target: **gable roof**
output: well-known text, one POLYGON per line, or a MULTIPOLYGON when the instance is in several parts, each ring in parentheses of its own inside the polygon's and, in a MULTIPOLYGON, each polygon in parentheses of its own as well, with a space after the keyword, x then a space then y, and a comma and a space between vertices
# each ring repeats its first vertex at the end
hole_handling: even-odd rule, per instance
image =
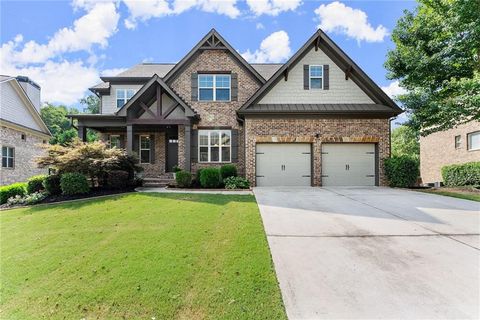
POLYGON ((164 80, 165 82, 169 82, 200 50, 209 49, 224 49, 230 52, 250 73, 254 75, 257 80, 263 85, 266 81, 259 72, 248 63, 215 29, 213 29, 197 43, 190 52, 165 75, 164 80), (208 46, 207 48, 206 43, 208 46))
POLYGON ((254 105, 270 91, 286 72, 298 63, 314 46, 316 50, 323 50, 328 57, 340 68, 345 71, 348 75, 375 103, 375 105, 382 105, 390 108, 392 115, 397 115, 404 112, 352 59, 329 38, 322 30, 318 29, 296 53, 281 67, 274 74, 238 111, 239 114, 244 114, 252 112, 259 112, 249 108, 254 105))

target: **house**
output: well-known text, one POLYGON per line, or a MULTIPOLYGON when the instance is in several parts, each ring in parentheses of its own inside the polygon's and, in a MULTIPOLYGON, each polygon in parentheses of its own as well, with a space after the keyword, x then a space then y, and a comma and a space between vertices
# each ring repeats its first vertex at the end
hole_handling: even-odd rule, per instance
POLYGON ((138 154, 146 178, 162 178, 176 166, 195 173, 200 168, 230 163, 236 164, 239 173, 258 186, 386 185, 382 160, 390 154, 390 119, 403 111, 320 29, 284 64, 250 64, 213 28, 177 64, 141 64, 113 77, 102 77, 103 82, 90 89, 101 98, 101 115, 70 115, 78 121, 79 136, 85 141, 87 127, 96 130, 113 146, 138 154))
POLYGON ((46 173, 45 169, 39 169, 35 162, 35 158, 41 155, 42 151, 41 145, 47 143, 51 136, 50 132, 43 121, 40 116, 40 86, 27 77, 22 77, 0 76, 0 143, 2 151, 2 161, 0 175, 0 185, 4 185, 19 182, 26 181, 29 177, 39 174, 46 173))
POLYGON ((422 182, 425 184, 434 184, 438 185, 443 181, 441 173, 441 168, 446 165, 468 163, 466 162, 480 161, 480 121, 472 121, 465 124, 460 125, 452 129, 433 133, 424 137, 420 137, 420 167, 422 182))

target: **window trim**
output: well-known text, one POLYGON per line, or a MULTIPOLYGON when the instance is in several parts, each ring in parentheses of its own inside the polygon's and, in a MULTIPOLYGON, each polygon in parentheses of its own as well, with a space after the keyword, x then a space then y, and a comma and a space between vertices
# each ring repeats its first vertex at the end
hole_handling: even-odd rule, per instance
POLYGON ((139 163, 142 164, 151 164, 151 140, 149 143, 149 148, 147 149, 143 148, 142 150, 142 137, 146 137, 150 140, 150 135, 139 135, 139 163), (141 152, 143 151, 147 151, 148 149, 149 154, 149 158, 148 162, 142 162, 141 152))
POLYGON ((198 163, 232 163, 232 129, 198 129, 198 148, 197 152, 198 158, 198 163), (219 132, 219 161, 211 161, 211 147, 212 149, 211 140, 211 132, 219 132), (202 161, 200 155, 200 147, 207 147, 208 161, 202 161), (208 132, 208 144, 203 146, 200 142, 200 137, 202 132, 208 132), (228 132, 230 136, 230 141, 229 145, 222 145, 222 133, 228 132), (222 156, 222 149, 228 147, 230 150, 229 157, 229 161, 223 161, 222 156))
MULTIPOLYGON (((231 74, 209 73, 200 73, 198 74, 197 85, 197 93, 198 101, 201 102, 231 102, 231 95, 232 89, 231 74), (227 100, 217 100, 216 97, 216 77, 219 76, 228 76, 230 80, 229 81, 229 99, 227 100), (200 84, 200 77, 202 76, 213 76, 213 85, 211 88, 209 87, 201 87, 200 84), (201 100, 200 97, 200 89, 211 89, 213 90, 213 100, 201 100)), ((228 89, 223 87, 219 87, 219 89, 228 89)))
POLYGON ((1 157, 2 161, 1 166, 2 169, 8 169, 10 170, 15 169, 15 147, 7 146, 2 146, 2 148, 1 153, 2 151, 1 157), (3 157, 4 159, 3 152, 3 148, 7 148, 7 156, 4 158, 7 158, 7 165, 5 168, 3 165, 3 157), (8 159, 11 158, 12 160, 12 167, 8 166, 8 159), (9 149, 12 150, 12 153, 9 157, 9 153, 8 151, 9 149))
POLYGON ((461 135, 455 135, 454 140, 454 145, 455 149, 459 149, 461 148, 461 144, 462 140, 461 139, 461 135), (458 139, 458 145, 457 142, 457 137, 458 139))
POLYGON ((473 149, 471 148, 470 137, 472 135, 478 135, 476 134, 480 135, 480 129, 479 131, 475 131, 468 133, 467 133, 466 137, 467 135, 467 151, 480 151, 480 147, 473 149))
POLYGON ((116 88, 115 91, 115 100, 116 108, 119 109, 123 107, 136 93, 138 91, 132 88, 116 88), (122 101, 123 99, 124 104, 123 102, 122 106, 118 107, 118 100, 120 100, 120 98, 118 98, 118 93, 119 91, 123 91, 124 93, 124 98, 121 98, 122 101), (127 92, 128 90, 132 90, 133 94, 131 98, 126 98, 128 97, 127 92))
POLYGON ((309 65, 309 90, 324 90, 324 65, 309 65), (311 80, 314 79, 322 79, 322 84, 321 88, 312 88, 311 85, 311 80), (322 76, 313 76, 311 75, 311 71, 312 67, 321 67, 322 72, 322 76))
POLYGON ((120 149, 121 148, 121 144, 120 135, 118 134, 112 134, 114 135, 109 135, 109 140, 110 148, 111 148, 115 147, 120 149), (112 146, 112 137, 118 137, 119 145, 120 146, 112 146))

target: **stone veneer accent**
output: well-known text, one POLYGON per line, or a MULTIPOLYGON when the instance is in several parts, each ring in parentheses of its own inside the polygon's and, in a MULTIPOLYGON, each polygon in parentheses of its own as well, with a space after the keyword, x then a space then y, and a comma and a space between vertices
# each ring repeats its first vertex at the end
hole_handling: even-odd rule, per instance
MULTIPOLYGON (((229 52, 220 50, 204 50, 198 54, 170 85, 200 116, 200 120, 198 124, 194 125, 191 129, 212 128, 225 128, 238 129, 239 144, 238 161, 236 164, 239 172, 242 176, 245 172, 244 157, 244 143, 243 139, 244 135, 244 128, 238 123, 236 111, 259 89, 260 84, 252 74, 232 56, 229 52), (238 97, 237 101, 223 102, 213 102, 191 101, 191 74, 200 72, 202 71, 213 71, 211 72, 226 71, 238 74, 238 97)), ((180 166, 184 165, 183 160, 184 135, 182 135, 179 128, 179 158, 180 166)), ((192 172, 196 172, 196 169, 211 166, 217 166, 221 165, 217 163, 205 164, 192 162, 192 172)))
POLYGON ((328 142, 359 143, 376 143, 378 147, 379 167, 379 182, 381 186, 387 185, 386 178, 384 172, 383 159, 389 157, 390 146, 389 127, 389 119, 356 119, 334 118, 282 118, 248 117, 245 122, 246 138, 246 176, 255 186, 255 147, 256 143, 309 143, 313 144, 313 186, 321 186, 321 149, 322 143, 328 142))
POLYGON ((42 155, 44 151, 41 146, 44 141, 47 142, 45 139, 29 133, 20 131, 5 127, 0 127, 0 145, 2 146, 15 147, 14 169, 0 167, 0 185, 6 185, 17 182, 23 182, 34 175, 45 174, 49 171, 43 168, 38 168, 35 162, 36 158, 42 155), (21 140, 21 134, 26 134, 26 141, 21 140))

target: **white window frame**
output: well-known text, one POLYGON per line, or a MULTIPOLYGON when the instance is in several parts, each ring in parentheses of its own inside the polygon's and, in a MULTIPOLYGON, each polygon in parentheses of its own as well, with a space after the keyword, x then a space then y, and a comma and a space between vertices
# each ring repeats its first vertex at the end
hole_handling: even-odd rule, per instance
POLYGON ((1 167, 7 169, 14 169, 15 167, 15 149, 14 147, 6 146, 2 146, 1 154, 2 164, 1 162, 1 167), (7 159, 7 166, 3 166, 3 158, 8 158, 7 159), (5 157, 3 155, 3 148, 6 148, 7 150, 7 156, 5 157), (12 159, 12 166, 8 166, 8 159, 12 159))
MULTIPOLYGON (((199 75, 198 73, 197 86, 197 93, 198 101, 205 102, 230 102, 231 100, 231 94, 232 88, 231 90, 232 85, 231 80, 231 74, 216 74, 200 73, 199 75), (217 100, 216 97, 216 88, 217 90, 216 83, 216 77, 218 76, 228 76, 230 80, 229 81, 230 86, 229 87, 229 99, 227 100, 217 100), (201 87, 200 84, 200 77, 202 76, 213 76, 213 87, 201 87), (200 89, 212 89, 213 91, 213 100, 201 100, 200 97, 200 89)), ((228 89, 223 87, 219 87, 219 89, 228 89)))
POLYGON ((480 135, 480 131, 476 131, 468 133, 467 134, 467 150, 470 151, 476 151, 480 150, 480 146, 478 147, 473 149, 471 146, 471 139, 472 135, 480 135))
POLYGON ((120 135, 110 135, 109 138, 110 148, 116 147, 117 148, 121 148, 121 144, 120 135), (112 137, 118 137, 119 145, 117 146, 112 145, 112 137))
POLYGON ((324 88, 324 66, 322 65, 309 65, 309 89, 312 90, 323 90, 324 88), (322 72, 322 76, 311 76, 311 71, 312 67, 321 67, 322 72), (321 88, 312 88, 311 85, 311 80, 314 79, 322 79, 322 84, 321 88))
POLYGON ((135 89, 129 88, 119 88, 115 89, 115 95, 116 101, 115 99, 116 108, 119 109, 123 107, 131 98, 128 98, 127 95, 127 91, 131 91, 130 90, 133 92, 132 97, 136 94, 137 91, 135 89), (118 98, 118 92, 119 92, 122 91, 124 92, 124 98, 118 98), (118 100, 123 100, 123 103, 121 107, 118 107, 118 100))
POLYGON ((140 135, 139 138, 139 160, 140 164, 150 164, 151 154, 151 142, 150 135, 140 135), (149 148, 142 148, 142 137, 147 137, 150 141, 149 148), (148 151, 149 155, 148 160, 149 158, 148 162, 142 162, 142 151, 148 151))
POLYGON ((232 130, 212 130, 204 129, 198 131, 198 163, 231 163, 232 153, 232 130), (211 158, 211 147, 212 149, 211 140, 211 133, 216 131, 219 135, 219 161, 212 161, 211 158), (207 147, 208 153, 208 161, 201 161, 200 152, 200 147, 207 147), (230 136, 230 141, 229 145, 222 145, 222 133, 226 133, 224 132, 228 132, 230 136), (208 137, 208 145, 201 145, 200 140, 201 133, 206 133, 207 131, 208 137), (230 155, 228 160, 222 159, 222 148, 230 148, 229 156, 230 155))

